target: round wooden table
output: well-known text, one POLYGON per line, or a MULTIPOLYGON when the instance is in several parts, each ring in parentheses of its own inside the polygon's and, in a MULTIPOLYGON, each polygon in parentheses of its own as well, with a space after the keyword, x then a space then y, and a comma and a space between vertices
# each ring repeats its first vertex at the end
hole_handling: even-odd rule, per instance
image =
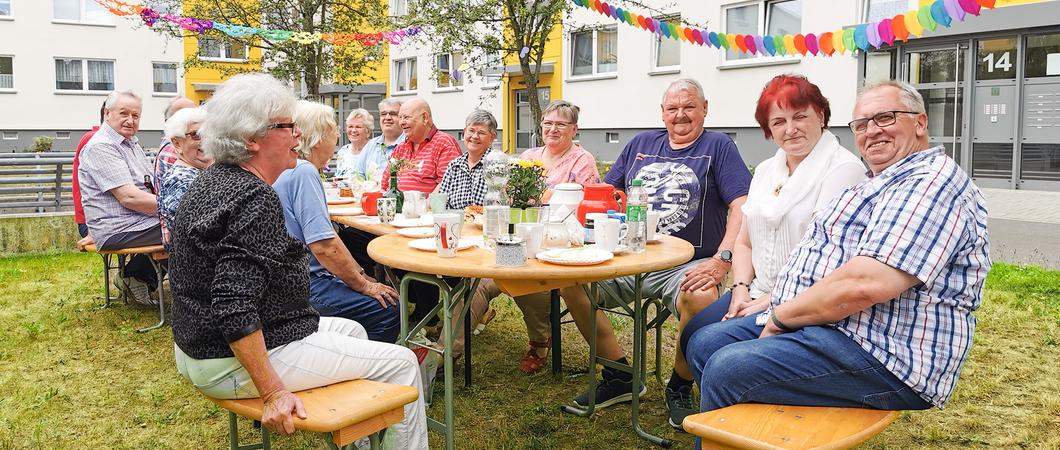
MULTIPOLYGON (((689 261, 694 254, 693 245, 679 238, 661 235, 657 243, 647 245, 644 252, 621 255, 601 264, 586 266, 565 266, 529 259, 527 265, 520 267, 496 267, 494 252, 477 247, 461 251, 453 258, 440 258, 436 252, 416 250, 407 245, 413 239, 388 232, 370 242, 367 249, 370 256, 381 265, 408 271, 401 283, 401 344, 406 344, 410 332, 407 321, 408 282, 415 281, 437 286, 441 294, 441 303, 444 349, 445 422, 432 421, 436 427, 444 430, 447 450, 454 447, 452 397, 453 387, 452 360, 453 328, 451 318, 455 298, 463 298, 463 309, 455 312, 465 326, 465 385, 470 383, 471 338, 467 314, 471 296, 481 278, 492 279, 500 289, 513 296, 523 295, 579 285, 585 285, 591 298, 597 298, 597 282, 623 276, 634 275, 635 292, 624 312, 615 310, 633 318, 634 326, 632 361, 629 366, 596 357, 595 327, 589 343, 588 392, 596 392, 596 364, 600 363, 631 373, 634 393, 640 391, 645 371, 647 321, 645 311, 645 302, 640 293, 645 274, 674 267, 689 261), (457 277, 462 280, 452 289, 439 276, 457 277)), ((639 425, 639 395, 632 398, 631 413, 632 428, 640 436, 658 445, 669 446, 669 441, 647 433, 639 425)), ((564 406, 563 411, 582 416, 591 416, 595 410, 595 396, 591 396, 588 408, 564 406)), ((658 319, 667 317, 659 312, 660 302, 654 300, 658 319)), ((595 300, 591 302, 593 316, 600 307, 595 300)), ((553 304, 558 306, 558 295, 553 294, 553 304)), ((554 334, 559 328, 554 319, 554 334)))

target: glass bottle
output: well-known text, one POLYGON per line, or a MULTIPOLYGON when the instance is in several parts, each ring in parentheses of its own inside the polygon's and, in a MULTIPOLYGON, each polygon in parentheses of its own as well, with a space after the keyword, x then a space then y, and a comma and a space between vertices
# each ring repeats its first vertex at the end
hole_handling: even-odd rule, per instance
POLYGON ((402 211, 404 200, 404 195, 398 187, 398 174, 396 170, 392 170, 390 173, 389 189, 381 196, 384 198, 396 198, 396 205, 395 212, 402 211))
POLYGON ((506 191, 509 174, 509 157, 501 151, 489 151, 483 160, 484 168, 484 179, 486 186, 486 190, 483 201, 484 216, 483 236, 486 249, 494 249, 497 241, 505 232, 510 219, 510 209, 506 191))

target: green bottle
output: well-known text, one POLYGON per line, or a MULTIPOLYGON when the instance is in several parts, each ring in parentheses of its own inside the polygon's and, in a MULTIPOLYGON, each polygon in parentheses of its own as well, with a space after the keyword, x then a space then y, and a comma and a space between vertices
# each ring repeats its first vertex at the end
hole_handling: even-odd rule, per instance
POLYGON ((396 170, 392 170, 390 173, 389 189, 383 194, 383 198, 396 198, 396 206, 395 213, 400 213, 403 207, 404 195, 399 189, 397 179, 398 175, 396 170))

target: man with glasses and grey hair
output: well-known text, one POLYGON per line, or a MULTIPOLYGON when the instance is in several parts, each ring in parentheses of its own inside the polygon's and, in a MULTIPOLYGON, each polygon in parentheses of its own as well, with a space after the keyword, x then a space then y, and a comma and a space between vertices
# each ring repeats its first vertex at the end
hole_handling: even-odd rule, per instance
POLYGON ((808 230, 781 272, 766 312, 705 327, 691 335, 687 353, 692 370, 701 387, 701 410, 711 410, 746 402, 903 410, 942 407, 952 394, 971 345, 976 322, 973 312, 980 306, 985 279, 990 269, 984 198, 965 172, 946 154, 943 146, 929 147, 928 120, 921 94, 905 82, 885 81, 867 86, 858 97, 850 125, 859 152, 869 165, 871 178, 843 191, 814 216, 808 230))
MULTIPOLYGON (((89 231, 99 250, 108 250, 161 244, 161 233, 155 189, 147 157, 136 136, 139 129, 142 104, 140 97, 131 91, 116 91, 109 94, 104 104, 104 122, 85 146, 79 157, 78 177, 86 221, 89 231)), ((130 259, 121 278, 116 280, 128 301, 141 304, 152 304, 148 291, 156 288, 158 280, 153 268, 145 255, 138 255, 130 259)))

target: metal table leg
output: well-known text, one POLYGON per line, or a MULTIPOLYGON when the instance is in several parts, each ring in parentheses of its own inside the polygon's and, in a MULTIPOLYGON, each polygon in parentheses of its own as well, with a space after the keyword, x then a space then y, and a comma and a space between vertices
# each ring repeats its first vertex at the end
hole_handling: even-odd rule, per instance
POLYGON ((150 258, 150 262, 156 272, 158 300, 159 304, 159 322, 155 325, 143 328, 137 330, 138 333, 142 333, 160 328, 165 324, 165 302, 163 285, 164 275, 161 264, 160 262, 155 260, 148 255, 147 257, 150 258))
POLYGON ((552 356, 552 371, 553 375, 562 375, 562 348, 561 317, 560 296, 558 290, 554 289, 550 291, 550 310, 551 332, 552 346, 551 350, 552 356))

